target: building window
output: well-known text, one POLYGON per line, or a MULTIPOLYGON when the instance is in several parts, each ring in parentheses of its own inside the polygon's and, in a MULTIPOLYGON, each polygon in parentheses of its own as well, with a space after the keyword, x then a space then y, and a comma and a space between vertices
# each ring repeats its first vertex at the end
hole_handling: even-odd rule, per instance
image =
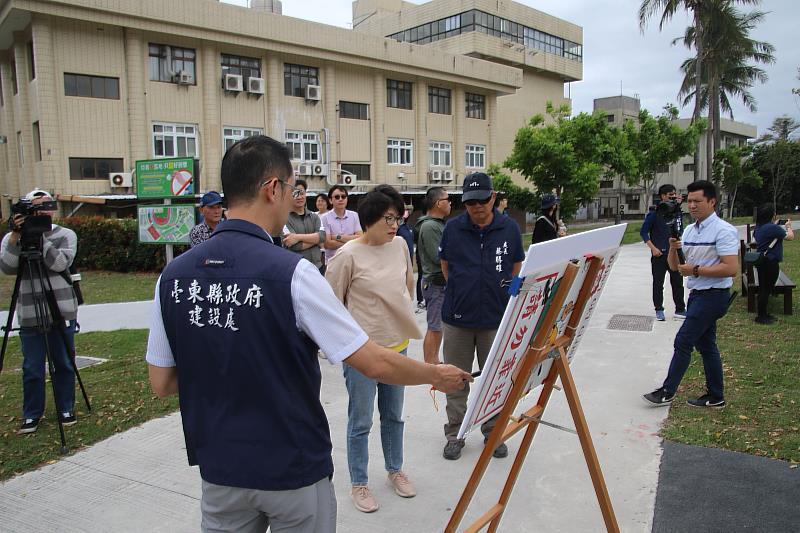
POLYGON ((640 195, 636 194, 626 194, 626 200, 625 202, 629 211, 636 211, 640 210, 640 195))
POLYGON ((65 96, 71 96, 86 97, 108 99, 119 99, 119 79, 117 78, 64 73, 64 78, 65 96))
POLYGON ((447 168, 451 167, 451 150, 452 152, 451 144, 446 142, 431 141, 429 144, 429 164, 433 167, 443 167, 447 168))
POLYGON ((466 105, 466 118, 485 119, 486 113, 486 103, 484 95, 469 93, 465 93, 466 105))
POLYGON ((451 93, 450 89, 433 87, 429 87, 428 95, 429 97, 429 112, 432 113, 451 115, 451 93))
POLYGON ((292 160, 310 162, 319 162, 319 134, 316 132, 292 131, 286 131, 286 144, 292 153, 292 160))
POLYGON ((196 84, 195 67, 196 51, 192 49, 150 43, 149 46, 149 69, 151 81, 158 81, 176 83, 178 82, 178 77, 182 72, 187 74, 192 84, 196 84))
POLYGON ((663 165, 661 165, 656 168, 655 171, 657 173, 668 173, 669 171, 669 165, 667 164, 663 165))
POLYGON ((387 79, 387 107, 406 109, 412 109, 412 84, 413 83, 387 79))
POLYGON ((694 172, 695 167, 694 163, 685 163, 683 166, 684 173, 685 172, 694 172))
POLYGON ((153 153, 155 158, 184 157, 198 158, 198 154, 197 132, 197 125, 189 124, 153 123, 153 153))
POLYGON ((18 163, 21 168, 24 164, 24 149, 22 136, 22 132, 18 131, 16 134, 17 139, 18 153, 18 163))
POLYGON ((223 149, 225 152, 236 142, 244 138, 256 135, 262 135, 264 130, 257 128, 256 128, 223 127, 223 149))
POLYGON ((368 104, 343 101, 339 101, 339 108, 340 118, 356 119, 361 120, 369 120, 368 109, 368 104))
POLYGON ((261 78, 260 59, 243 57, 225 54, 221 54, 221 61, 222 76, 223 80, 226 74, 242 75, 244 86, 247 87, 247 81, 250 77, 261 78))
POLYGON ((393 139, 391 138, 387 140, 387 160, 388 164, 403 165, 413 165, 413 141, 406 139, 393 139))
POLYGON ((307 85, 319 85, 318 68, 314 67, 284 63, 284 94, 289 96, 304 97, 307 85))
POLYGON ((35 61, 34 51, 33 40, 27 42, 27 45, 29 73, 29 79, 32 80, 36 78, 35 61))
POLYGON ((465 166, 468 168, 473 168, 482 169, 486 167, 485 159, 486 153, 486 149, 485 145, 467 144, 465 154, 465 166))
POLYGON ((74 180, 91 179, 108 179, 110 173, 123 171, 123 158, 69 158, 69 165, 70 179, 74 180))
POLYGON ((371 181, 370 172, 370 164, 355 164, 341 163, 341 170, 344 172, 348 172, 354 174, 356 181, 371 181))
POLYGON ((14 95, 18 94, 18 89, 17 76, 15 59, 11 57, 10 62, 11 79, 12 85, 12 92, 14 95))
POLYGON ((601 180, 599 183, 599 188, 602 189, 612 189, 614 186, 614 181, 612 180, 601 180))
POLYGON ((40 137, 40 133, 39 122, 37 121, 32 124, 33 139, 34 159, 37 162, 42 160, 41 141, 40 137))
POLYGON ((607 123, 614 123, 615 121, 615 115, 611 114, 606 115, 606 117, 607 123))

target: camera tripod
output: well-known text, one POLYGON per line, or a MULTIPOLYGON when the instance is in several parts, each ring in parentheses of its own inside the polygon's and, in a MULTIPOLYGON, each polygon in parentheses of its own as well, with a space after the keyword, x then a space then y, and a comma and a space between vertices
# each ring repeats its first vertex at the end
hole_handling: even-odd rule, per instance
POLYGON ((91 406, 76 363, 74 344, 69 342, 66 331, 67 324, 60 312, 44 262, 40 245, 26 246, 24 237, 19 262, 6 325, 1 328, 5 331, 0 352, 0 372, 2 372, 5 354, 10 333, 14 330, 12 323, 18 300, 21 283, 24 276, 31 286, 32 298, 36 321, 35 329, 38 335, 42 335, 47 368, 50 378, 60 435, 61 453, 68 453, 63 425, 58 406, 54 376, 56 370, 52 358, 52 348, 49 337, 50 331, 57 330, 81 390, 87 409, 91 412, 91 406))

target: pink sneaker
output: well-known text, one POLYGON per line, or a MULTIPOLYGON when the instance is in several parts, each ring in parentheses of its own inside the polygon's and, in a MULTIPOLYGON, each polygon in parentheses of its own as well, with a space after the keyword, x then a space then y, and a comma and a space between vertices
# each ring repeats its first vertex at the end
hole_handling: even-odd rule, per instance
POLYGON ((411 498, 417 495, 415 488, 403 471, 399 471, 394 473, 389 473, 388 478, 390 484, 398 495, 405 498, 411 498))
POLYGON ((372 494, 370 490, 367 486, 353 486, 351 490, 350 496, 357 510, 366 513, 371 513, 378 510, 379 506, 372 494))

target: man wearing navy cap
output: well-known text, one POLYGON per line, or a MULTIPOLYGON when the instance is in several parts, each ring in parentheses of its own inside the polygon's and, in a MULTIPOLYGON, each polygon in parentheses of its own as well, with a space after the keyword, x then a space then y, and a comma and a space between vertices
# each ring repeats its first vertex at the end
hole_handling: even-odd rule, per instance
POLYGON ((222 219, 222 197, 217 191, 209 191, 202 196, 200 210, 203 217, 203 222, 194 226, 190 232, 190 246, 193 247, 207 240, 222 219))
MULTIPOLYGON (((464 179, 462 201, 466 208, 466 212, 448 221, 443 231, 439 249, 442 272, 446 280, 444 299, 442 306, 443 352, 444 362, 470 372, 477 354, 478 365, 482 370, 509 298, 507 284, 519 273, 524 256, 520 230, 516 222, 494 210, 496 195, 493 189, 491 178, 483 172, 468 174, 464 179)), ((456 437, 465 415, 469 388, 468 384, 464 389, 447 395, 446 409, 448 421, 444 428, 447 443, 443 452, 444 459, 458 460, 465 441, 456 437)), ((484 423, 481 428, 485 442, 496 421, 496 417, 484 423)), ((504 457, 508 454, 506 444, 501 444, 494 452, 494 457, 504 457)))

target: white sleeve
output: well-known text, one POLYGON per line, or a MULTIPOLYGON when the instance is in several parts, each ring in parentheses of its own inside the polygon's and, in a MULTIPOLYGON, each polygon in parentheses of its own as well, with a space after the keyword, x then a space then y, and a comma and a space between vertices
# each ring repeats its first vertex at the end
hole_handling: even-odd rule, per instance
POLYGON ((335 296, 330 286, 314 265, 305 259, 301 259, 294 271, 291 286, 291 293, 298 329, 304 332, 319 346, 331 364, 340 363, 364 345, 369 339, 367 335, 355 321, 345 307, 335 296))
POLYGON ((151 317, 151 321, 146 354, 146 361, 153 366, 164 367, 172 367, 176 366, 173 354, 170 347, 164 326, 163 321, 160 303, 160 290, 159 292, 161 278, 159 277, 155 286, 155 291, 151 317))

